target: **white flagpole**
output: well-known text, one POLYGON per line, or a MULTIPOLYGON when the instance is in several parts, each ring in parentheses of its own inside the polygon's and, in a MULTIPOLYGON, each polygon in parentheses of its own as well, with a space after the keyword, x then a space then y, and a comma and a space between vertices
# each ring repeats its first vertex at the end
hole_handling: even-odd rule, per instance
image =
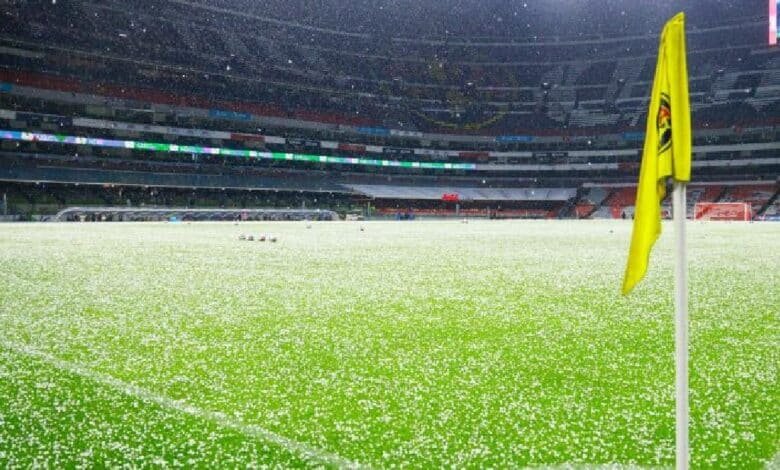
POLYGON ((689 463, 689 441, 688 437, 689 417, 688 368, 688 300, 686 242, 685 226, 687 209, 686 204, 686 184, 674 181, 673 206, 674 228, 676 238, 675 301, 676 323, 675 321, 676 352, 676 470, 687 470, 689 463))

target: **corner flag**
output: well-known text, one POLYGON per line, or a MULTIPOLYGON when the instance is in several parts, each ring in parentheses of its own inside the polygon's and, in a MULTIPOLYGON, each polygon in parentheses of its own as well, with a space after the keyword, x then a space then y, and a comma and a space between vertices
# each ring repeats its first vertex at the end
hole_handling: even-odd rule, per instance
POLYGON ((661 34, 659 50, 647 120, 646 132, 635 206, 635 217, 628 261, 622 288, 623 295, 628 294, 646 273, 651 249, 661 232, 661 217, 660 204, 666 195, 666 178, 670 176, 677 182, 686 182, 690 181, 692 139, 686 56, 684 13, 679 13, 666 23, 661 34))

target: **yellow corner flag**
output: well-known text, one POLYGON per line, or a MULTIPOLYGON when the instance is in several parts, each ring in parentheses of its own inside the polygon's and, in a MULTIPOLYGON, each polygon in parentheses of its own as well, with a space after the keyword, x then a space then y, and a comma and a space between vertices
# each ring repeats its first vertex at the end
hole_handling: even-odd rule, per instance
POLYGON ((666 23, 661 35, 657 63, 648 113, 645 138, 635 206, 635 216, 628 260, 622 290, 624 295, 630 292, 646 273, 651 249, 661 232, 661 216, 660 205, 666 194, 666 178, 670 176, 680 182, 690 182, 692 140, 686 57, 684 13, 679 13, 666 23))

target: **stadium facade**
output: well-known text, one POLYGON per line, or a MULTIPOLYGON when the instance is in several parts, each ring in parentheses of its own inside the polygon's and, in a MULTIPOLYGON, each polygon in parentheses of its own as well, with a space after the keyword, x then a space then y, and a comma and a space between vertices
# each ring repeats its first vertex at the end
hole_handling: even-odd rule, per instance
MULTIPOLYGON (((270 16, 253 8, 238 10, 231 2, 144 1, 61 2, 34 9, 21 2, 6 7, 0 32, 0 191, 4 219, 46 218, 72 206, 224 209, 223 216, 241 209, 275 208, 316 209, 374 216, 438 216, 604 218, 631 217, 658 36, 617 32, 588 36, 530 38, 401 35, 385 31, 347 31, 270 16)), ((754 218, 774 218, 779 214, 778 177, 780 170, 780 49, 765 45, 766 19, 736 16, 713 19, 688 31, 690 89, 694 128, 694 181, 689 188, 690 214, 698 202, 748 202, 754 218)))

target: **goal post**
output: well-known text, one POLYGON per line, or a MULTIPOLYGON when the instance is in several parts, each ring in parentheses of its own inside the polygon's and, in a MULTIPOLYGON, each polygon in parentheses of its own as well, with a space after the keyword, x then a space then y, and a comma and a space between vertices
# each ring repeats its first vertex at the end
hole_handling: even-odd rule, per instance
POLYGON ((752 220, 752 208, 751 204, 743 202, 701 202, 694 205, 694 220, 713 220, 736 221, 748 221, 752 220))

